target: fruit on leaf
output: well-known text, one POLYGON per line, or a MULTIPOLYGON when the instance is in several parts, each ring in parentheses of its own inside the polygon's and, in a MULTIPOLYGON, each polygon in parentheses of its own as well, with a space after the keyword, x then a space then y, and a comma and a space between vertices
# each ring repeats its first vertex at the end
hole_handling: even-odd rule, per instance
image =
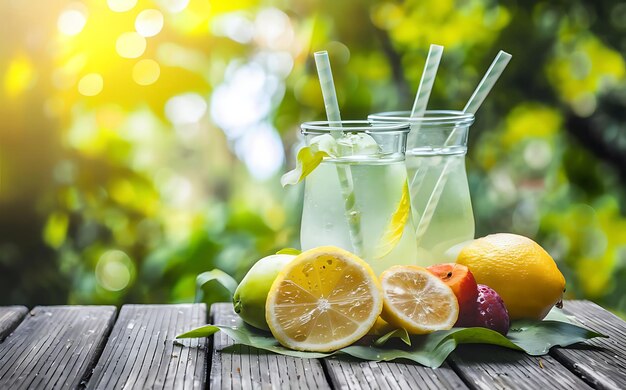
POLYGON ((450 287, 425 268, 411 265, 402 266, 398 265, 390 268, 382 273, 380 278, 383 290, 384 307, 382 316, 385 321, 398 328, 405 328, 409 333, 418 334, 425 334, 438 330, 451 329, 457 320, 459 309, 455 294, 450 287))
POLYGON ((524 318, 542 320, 554 305, 561 301, 565 285, 565 279, 552 258, 544 249, 531 239, 519 235, 504 233, 499 233, 480 238, 463 248, 457 259, 457 263, 465 265, 470 269, 475 278, 477 283, 487 285, 494 289, 503 299, 512 320, 524 318))
POLYGON ((247 273, 238 286, 233 296, 233 303, 235 312, 241 317, 244 322, 257 328, 269 331, 265 316, 265 305, 267 296, 271 286, 279 272, 296 256, 284 254, 278 254, 265 257, 257 261, 247 273))
POLYGON ((478 284, 478 294, 476 310, 473 317, 470 321, 473 326, 483 327, 494 330, 506 336, 510 326, 510 321, 507 309, 502 299, 495 291, 486 285, 478 284))
MULTIPOLYGON (((469 268, 461 264, 451 263, 435 264, 426 268, 438 277, 452 289, 458 301, 459 309, 459 321, 466 317, 466 313, 473 313, 476 308, 476 300, 478 296, 478 290, 476 281, 469 268)), ((465 325, 458 324, 460 327, 465 325)))
POLYGON ((300 254, 281 271, 272 285, 267 300, 265 313, 268 325, 274 337, 284 346, 295 350, 324 352, 337 350, 353 343, 365 335, 376 322, 382 310, 382 293, 380 284, 369 264, 350 252, 331 246, 324 246, 308 250, 300 254))

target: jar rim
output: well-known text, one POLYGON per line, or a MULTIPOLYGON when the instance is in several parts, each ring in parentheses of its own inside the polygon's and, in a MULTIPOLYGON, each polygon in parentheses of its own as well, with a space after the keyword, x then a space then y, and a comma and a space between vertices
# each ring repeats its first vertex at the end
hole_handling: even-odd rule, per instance
POLYGON ((311 121, 302 123, 300 127, 302 134, 313 133, 325 133, 333 131, 347 131, 351 133, 368 132, 378 132, 382 133, 387 132, 401 132, 408 133, 410 130, 410 123, 395 122, 383 123, 382 122, 374 123, 368 120, 343 120, 339 122, 342 125, 336 125, 337 122, 325 121, 311 121))
POLYGON ((460 126, 471 125, 474 121, 474 114, 455 110, 427 110, 424 115, 425 116, 412 118, 410 115, 410 111, 397 111, 381 112, 368 115, 368 120, 371 121, 381 123, 390 123, 397 122, 426 125, 451 125, 460 126))

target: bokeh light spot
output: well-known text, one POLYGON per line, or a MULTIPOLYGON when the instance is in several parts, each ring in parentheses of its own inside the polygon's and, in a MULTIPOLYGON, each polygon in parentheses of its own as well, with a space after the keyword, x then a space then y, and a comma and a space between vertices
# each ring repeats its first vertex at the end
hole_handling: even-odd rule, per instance
POLYGON ((118 54, 122 57, 127 58, 136 58, 142 55, 146 48, 146 41, 144 37, 139 34, 135 32, 127 32, 121 34, 118 38, 116 42, 116 50, 118 54))
POLYGON ((107 0, 107 3, 110 9, 115 12, 125 12, 130 10, 136 5, 137 1, 138 0, 107 0))
POLYGON ((163 15, 160 11, 153 9, 148 9, 141 12, 137 17, 135 21, 135 28, 137 32, 141 35, 145 37, 151 37, 157 35, 162 29, 164 20, 163 15))
POLYGON ((284 162, 284 150, 282 142, 275 128, 267 123, 261 123, 253 128, 237 141, 235 147, 238 156, 245 164, 248 170, 253 177, 259 180, 265 180, 270 178, 274 175, 281 169, 284 162))
POLYGON ((83 29, 87 21, 87 14, 77 9, 67 9, 61 13, 57 21, 57 26, 60 31, 64 34, 69 36, 73 36, 79 34, 83 29))
POLYGON ((173 124, 177 125, 192 124, 198 122, 206 112, 207 108, 207 104, 204 98, 195 93, 186 93, 170 98, 165 105, 165 115, 173 124))
POLYGON ((120 291, 127 287, 130 283, 134 266, 133 265, 128 255, 122 251, 118 250, 108 250, 99 259, 95 270, 95 274, 98 284, 107 290, 112 291, 120 291))
POLYGON ((212 31, 215 35, 227 37, 239 43, 247 43, 251 41, 254 35, 254 26, 252 22, 248 20, 244 13, 231 13, 223 14, 215 17, 210 26, 212 31))
POLYGON ((4 77, 4 89, 9 97, 14 97, 20 94, 30 87, 33 84, 35 76, 35 71, 31 62, 27 57, 20 55, 11 61, 9 64, 4 77))
POLYGON ((137 84, 145 86, 152 84, 157 81, 160 75, 160 69, 159 65, 156 61, 149 59, 144 59, 137 62, 134 67, 132 75, 133 79, 137 84))
POLYGON ((217 125, 222 128, 229 138, 236 138, 242 135, 252 126, 258 123, 270 113, 272 96, 276 93, 281 86, 278 79, 266 73, 262 66, 255 62, 249 64, 238 66, 232 62, 226 72, 226 80, 213 91, 211 102, 211 115, 217 125))
POLYGON ((258 12, 255 22, 255 37, 259 44, 274 49, 281 49, 288 50, 292 44, 295 34, 288 15, 276 8, 268 8, 258 12))
POLYGON ((524 149, 523 153, 523 157, 527 165, 533 169, 537 170, 541 170, 547 168, 550 163, 552 159, 552 150, 551 145, 544 140, 538 139, 529 142, 524 149))
POLYGON ((91 73, 82 77, 78 84, 78 90, 82 95, 87 96, 93 96, 97 95, 102 91, 103 87, 103 79, 101 75, 97 73, 91 73))
POLYGON ((164 8, 168 11, 172 13, 177 13, 182 11, 188 6, 189 2, 189 0, 157 0, 158 3, 164 8))

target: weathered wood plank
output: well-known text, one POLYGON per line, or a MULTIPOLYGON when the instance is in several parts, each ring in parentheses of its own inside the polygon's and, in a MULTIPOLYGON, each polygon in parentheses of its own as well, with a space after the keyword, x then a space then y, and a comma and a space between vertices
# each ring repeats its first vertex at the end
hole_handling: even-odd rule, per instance
POLYGON ((28 311, 27 307, 21 306, 9 306, 7 307, 0 307, 0 341, 1 341, 12 332, 23 319, 28 311))
POLYGON ((184 388, 204 388, 206 384, 207 356, 207 339, 197 339, 175 340, 175 336, 188 329, 206 324, 206 306, 202 304, 180 304, 176 305, 124 305, 102 354, 87 385, 87 389, 101 389, 122 388, 126 389, 159 388, 173 389, 184 388))
POLYGON ((450 355, 447 361, 462 379, 473 388, 489 390, 502 389, 526 389, 530 390, 545 389, 589 389, 588 385, 549 355, 543 356, 530 356, 524 353, 495 346, 479 345, 461 345, 450 355))
POLYGON ((35 307, 26 318, 0 346, 0 388, 20 389, 33 388, 59 389, 64 388, 76 388, 90 373, 114 321, 115 308, 111 306, 51 306, 51 307, 35 307))
POLYGON ((592 302, 586 301, 566 301, 564 307, 565 311, 573 315, 586 326, 609 336, 608 339, 595 338, 584 343, 588 346, 581 345, 577 348, 555 348, 550 353, 564 365, 580 376, 594 387, 601 389, 626 389, 626 322, 592 302))
MULTIPOLYGON (((212 360, 210 374, 211 388, 220 389, 224 388, 241 389, 290 389, 294 388, 307 389, 330 389, 329 385, 325 376, 321 362, 315 359, 302 359, 267 353, 253 348, 241 347, 239 351, 232 353, 224 353, 220 350, 234 343, 225 333, 219 332, 213 336, 212 360)), ((231 304, 225 303, 212 305, 211 312, 212 323, 220 325, 241 325, 240 320, 233 311, 231 304)))
POLYGON ((343 389, 431 389, 435 390, 444 389, 467 389, 467 387, 458 375, 446 364, 437 369, 433 369, 416 364, 408 363, 350 361, 343 359, 331 359, 323 360, 326 366, 334 388, 343 389))

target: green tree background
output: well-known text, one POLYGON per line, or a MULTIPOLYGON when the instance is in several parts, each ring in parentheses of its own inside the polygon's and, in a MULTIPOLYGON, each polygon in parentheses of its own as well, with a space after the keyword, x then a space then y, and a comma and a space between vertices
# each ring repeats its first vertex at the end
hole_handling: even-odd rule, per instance
POLYGON ((311 54, 317 50, 329 50, 344 118, 363 119, 368 113, 410 108, 430 43, 446 46, 429 108, 461 109, 499 48, 514 54, 512 62, 479 112, 471 131, 467 162, 478 235, 508 231, 533 237, 553 255, 568 280, 567 298, 589 298, 623 315, 626 311, 626 64, 626 4, 615 1, 533 1, 501 3, 483 0, 392 1, 98 0, 44 2, 29 0, 0 2, 0 83, 0 304, 176 302, 193 300, 197 273, 218 267, 240 279, 255 260, 286 246, 298 246, 301 188, 281 189, 277 178, 292 165, 299 141, 298 123, 324 118, 323 104, 311 54))

